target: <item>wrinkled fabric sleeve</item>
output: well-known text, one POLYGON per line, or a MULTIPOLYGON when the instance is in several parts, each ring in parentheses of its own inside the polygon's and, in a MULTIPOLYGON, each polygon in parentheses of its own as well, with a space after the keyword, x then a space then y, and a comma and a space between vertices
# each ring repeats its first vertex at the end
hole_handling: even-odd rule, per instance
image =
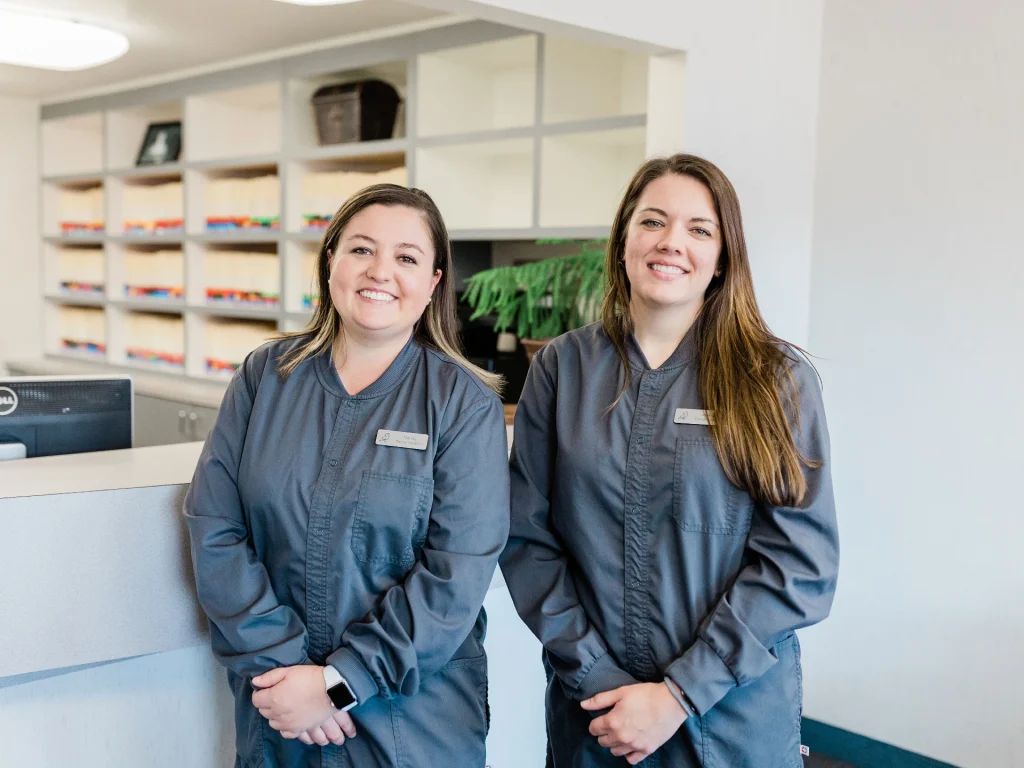
POLYGON ((549 662, 568 696, 578 701, 602 692, 637 683, 636 679, 620 667, 597 630, 590 623, 580 602, 562 543, 551 523, 551 498, 557 440, 555 414, 557 394, 551 347, 543 347, 534 357, 516 410, 515 433, 510 462, 511 498, 511 527, 509 541, 501 559, 502 572, 519 615, 544 646, 549 662))
POLYGON ((274 668, 304 664, 307 660, 307 631, 296 611, 278 602, 265 567, 258 559, 249 539, 249 528, 237 485, 239 466, 260 372, 254 370, 251 355, 230 382, 213 428, 206 441, 184 503, 184 514, 190 537, 193 568, 199 601, 209 620, 213 653, 218 661, 234 673, 250 679, 274 668))
POLYGON ((388 590, 373 612, 344 629, 340 646, 326 660, 348 681, 360 703, 379 694, 386 698, 414 695, 424 681, 448 662, 468 636, 477 620, 509 531, 507 444, 503 406, 497 396, 486 396, 467 407, 440 438, 434 462, 434 494, 427 535, 420 558, 402 583, 388 590))
POLYGON ((830 445, 821 392, 816 373, 809 364, 801 362, 794 366, 793 374, 799 396, 799 419, 793 430, 797 448, 804 456, 824 462, 819 468, 803 467, 808 489, 800 504, 793 507, 767 507, 756 503, 746 547, 746 565, 701 624, 696 641, 664 671, 679 686, 701 716, 733 689, 754 683, 778 661, 773 647, 795 630, 822 621, 830 611, 837 581, 839 558, 838 532, 830 470, 830 445))

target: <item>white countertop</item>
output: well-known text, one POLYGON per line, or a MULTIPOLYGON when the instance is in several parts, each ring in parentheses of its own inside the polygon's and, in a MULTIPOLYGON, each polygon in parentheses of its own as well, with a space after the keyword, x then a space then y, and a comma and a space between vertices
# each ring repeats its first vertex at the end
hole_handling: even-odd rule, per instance
POLYGON ((227 387, 227 381, 222 382, 214 381, 206 382, 180 376, 148 372, 137 367, 113 365, 68 359, 40 358, 41 359, 9 361, 5 364, 13 371, 37 376, 70 375, 128 375, 132 376, 135 394, 211 408, 218 409, 227 387))
POLYGON ((196 442, 162 446, 64 455, 0 462, 0 499, 164 486, 190 483, 204 443, 196 442))

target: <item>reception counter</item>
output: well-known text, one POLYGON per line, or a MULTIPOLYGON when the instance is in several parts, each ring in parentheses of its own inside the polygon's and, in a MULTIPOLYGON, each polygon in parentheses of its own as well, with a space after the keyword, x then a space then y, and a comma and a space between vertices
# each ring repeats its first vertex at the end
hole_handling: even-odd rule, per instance
MULTIPOLYGON (((180 508, 203 444, 181 444, 0 463, 0 607, 0 766, 100 768, 115 765, 208 768, 231 766, 233 758, 231 703, 224 675, 211 656, 205 620, 195 597, 187 534, 180 508)), ((498 573, 487 598, 492 728, 488 744, 488 762, 495 767, 544 764, 543 680, 539 645, 517 617, 498 573)))

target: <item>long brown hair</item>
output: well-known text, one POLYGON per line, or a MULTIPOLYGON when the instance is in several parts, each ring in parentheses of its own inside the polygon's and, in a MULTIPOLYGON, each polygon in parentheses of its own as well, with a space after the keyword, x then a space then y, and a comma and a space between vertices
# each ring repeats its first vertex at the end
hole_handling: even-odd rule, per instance
POLYGON ((650 159, 640 167, 629 184, 614 219, 606 259, 608 286, 602 306, 603 324, 625 366, 625 380, 619 402, 632 373, 625 345, 634 328, 630 308, 630 285, 623 262, 629 226, 642 193, 651 182, 670 173, 690 177, 704 184, 712 195, 721 227, 722 247, 718 262, 719 272, 710 283, 694 325, 700 394, 705 408, 713 414, 710 430, 718 457, 730 481, 761 502, 775 506, 794 506, 800 503, 807 489, 801 466, 818 467, 822 462, 803 456, 796 447, 789 419, 799 422, 798 393, 789 365, 796 360, 786 350, 802 350, 779 339, 770 331, 757 306, 736 191, 724 173, 706 159, 686 154, 650 159))
POLYGON ((342 321, 330 298, 331 253, 336 252, 337 243, 344 228, 355 215, 372 205, 403 206, 419 212, 427 225, 434 251, 433 270, 441 270, 441 278, 426 309, 414 329, 415 340, 422 346, 434 349, 450 357, 479 378, 489 388, 500 393, 503 383, 502 377, 473 365, 464 356, 458 334, 457 305, 454 284, 452 248, 446 225, 436 205, 426 191, 389 184, 379 184, 366 187, 349 198, 333 217, 321 242, 316 269, 316 281, 320 298, 318 305, 306 328, 298 332, 281 334, 280 338, 302 339, 279 357, 279 373, 286 378, 302 361, 330 350, 342 329, 342 321))

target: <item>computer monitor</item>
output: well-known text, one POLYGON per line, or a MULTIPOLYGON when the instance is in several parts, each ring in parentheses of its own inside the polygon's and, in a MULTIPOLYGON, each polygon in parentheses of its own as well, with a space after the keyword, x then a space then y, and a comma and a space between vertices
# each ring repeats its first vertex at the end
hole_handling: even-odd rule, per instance
POLYGON ((58 376, 54 377, 0 377, 0 460, 130 448, 133 444, 133 389, 131 376, 58 376))

